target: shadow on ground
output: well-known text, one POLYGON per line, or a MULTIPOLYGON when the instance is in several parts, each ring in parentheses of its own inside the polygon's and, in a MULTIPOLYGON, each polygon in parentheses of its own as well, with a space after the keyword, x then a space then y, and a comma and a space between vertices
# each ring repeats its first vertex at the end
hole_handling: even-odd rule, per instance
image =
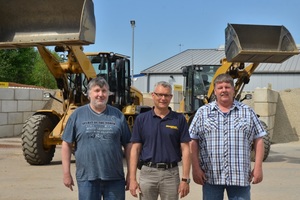
MULTIPOLYGON (((283 152, 279 152, 273 151, 271 150, 269 155, 265 162, 267 163, 282 162, 286 162, 296 164, 300 164, 300 160, 298 155, 297 157, 285 156, 287 155, 283 152)), ((299 151, 300 154, 300 148, 295 151, 299 151)))

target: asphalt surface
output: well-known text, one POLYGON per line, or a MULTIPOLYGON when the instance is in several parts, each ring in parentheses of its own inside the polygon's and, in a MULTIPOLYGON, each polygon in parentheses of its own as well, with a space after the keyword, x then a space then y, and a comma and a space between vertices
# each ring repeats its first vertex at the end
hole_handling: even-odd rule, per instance
MULTIPOLYGON (((20 138, 1 138, 0 143, 0 200, 60 200, 77 199, 77 188, 75 184, 74 191, 71 191, 63 185, 62 180, 61 154, 61 149, 58 145, 53 161, 50 165, 40 166, 32 166, 27 163, 23 157, 20 138)), ((276 144, 271 145, 271 150, 269 156, 263 165, 264 173, 264 179, 262 183, 251 186, 251 194, 253 200, 296 200, 300 199, 300 141, 296 142, 276 144)), ((202 199, 202 190, 201 186, 196 184, 192 181, 190 185, 190 194, 183 199, 190 200, 202 199)), ((131 200, 138 199, 131 196, 129 192, 126 192, 126 199, 131 200)), ((73 161, 72 166, 72 175, 75 171, 75 164, 73 161)))

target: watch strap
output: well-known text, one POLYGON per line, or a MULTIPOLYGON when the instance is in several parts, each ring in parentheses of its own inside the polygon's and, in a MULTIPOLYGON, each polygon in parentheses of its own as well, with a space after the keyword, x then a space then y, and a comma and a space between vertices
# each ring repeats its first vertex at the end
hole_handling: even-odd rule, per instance
POLYGON ((180 180, 189 184, 190 183, 190 179, 188 178, 183 178, 180 180))

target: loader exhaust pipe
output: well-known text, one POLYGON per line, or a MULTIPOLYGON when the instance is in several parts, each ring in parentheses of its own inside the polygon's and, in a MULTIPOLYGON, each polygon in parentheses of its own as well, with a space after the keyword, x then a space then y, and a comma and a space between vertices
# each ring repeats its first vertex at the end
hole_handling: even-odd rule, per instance
POLYGON ((95 25, 94 6, 92 0, 42 0, 44 1, 36 0, 0 0, 0 48, 12 48, 29 47, 41 45, 47 46, 66 45, 85 45, 95 43, 95 25))
POLYGON ((281 63, 289 58, 294 55, 299 54, 299 50, 298 50, 293 38, 289 31, 283 26, 257 25, 233 24, 229 24, 225 30, 225 52, 227 60, 231 62, 246 62, 269 63, 281 63))

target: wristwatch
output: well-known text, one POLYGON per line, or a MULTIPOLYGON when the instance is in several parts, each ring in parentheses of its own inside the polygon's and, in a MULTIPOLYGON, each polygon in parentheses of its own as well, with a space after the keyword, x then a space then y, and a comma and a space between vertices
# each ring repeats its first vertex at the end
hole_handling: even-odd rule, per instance
POLYGON ((186 182, 188 185, 190 183, 190 179, 188 178, 182 178, 181 181, 186 182))

